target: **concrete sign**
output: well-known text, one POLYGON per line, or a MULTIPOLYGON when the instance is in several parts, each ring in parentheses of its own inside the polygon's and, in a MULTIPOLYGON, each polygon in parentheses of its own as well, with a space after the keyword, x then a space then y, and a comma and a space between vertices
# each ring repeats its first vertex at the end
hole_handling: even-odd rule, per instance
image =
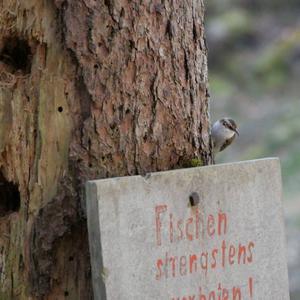
POLYGON ((135 176, 91 181, 87 182, 87 211, 94 293, 97 300, 240 300, 250 299, 267 300, 282 300, 289 299, 287 270, 281 189, 280 165, 278 159, 261 160, 153 173, 145 177, 135 176))

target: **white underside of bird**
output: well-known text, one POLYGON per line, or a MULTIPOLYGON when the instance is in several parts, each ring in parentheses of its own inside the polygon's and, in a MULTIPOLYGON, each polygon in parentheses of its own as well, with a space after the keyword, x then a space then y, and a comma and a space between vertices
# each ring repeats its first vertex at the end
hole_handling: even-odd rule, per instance
POLYGON ((216 153, 221 151, 231 144, 235 137, 238 133, 235 122, 232 119, 226 118, 219 120, 214 123, 211 130, 211 134, 213 145, 213 152, 216 153))

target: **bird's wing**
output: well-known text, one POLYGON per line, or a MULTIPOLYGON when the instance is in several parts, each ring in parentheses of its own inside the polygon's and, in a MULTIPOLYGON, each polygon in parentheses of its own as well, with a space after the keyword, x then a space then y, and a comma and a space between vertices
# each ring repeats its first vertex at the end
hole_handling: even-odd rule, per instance
POLYGON ((231 144, 234 139, 236 135, 234 134, 231 138, 227 139, 223 145, 221 146, 220 151, 220 152, 224 150, 225 148, 231 144))

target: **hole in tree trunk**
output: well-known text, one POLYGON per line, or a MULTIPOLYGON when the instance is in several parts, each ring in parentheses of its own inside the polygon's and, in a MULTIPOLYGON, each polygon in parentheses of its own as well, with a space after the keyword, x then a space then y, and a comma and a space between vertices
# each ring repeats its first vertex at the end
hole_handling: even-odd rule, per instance
POLYGON ((0 217, 2 217, 11 214, 11 213, 19 211, 20 207, 20 195, 18 187, 19 186, 15 184, 6 180, 2 173, 0 173, 0 217))
POLYGON ((30 73, 31 69, 32 55, 31 48, 26 40, 15 36, 13 37, 9 37, 5 38, 2 42, 3 46, 0 52, 0 61, 10 67, 10 73, 14 73, 20 70, 24 74, 30 73))

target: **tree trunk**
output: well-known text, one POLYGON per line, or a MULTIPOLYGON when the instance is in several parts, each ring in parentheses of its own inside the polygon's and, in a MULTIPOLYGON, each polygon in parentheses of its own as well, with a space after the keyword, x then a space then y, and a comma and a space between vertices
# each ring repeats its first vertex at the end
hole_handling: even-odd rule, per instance
POLYGON ((211 152, 209 133, 207 78, 207 53, 204 36, 203 18, 204 10, 202 1, 174 0, 114 0, 25 0, 0 0, 0 226, 0 299, 92 299, 92 291, 86 221, 83 206, 83 184, 90 179, 139 174, 182 167, 187 160, 197 157, 205 164, 211 163, 211 152))

